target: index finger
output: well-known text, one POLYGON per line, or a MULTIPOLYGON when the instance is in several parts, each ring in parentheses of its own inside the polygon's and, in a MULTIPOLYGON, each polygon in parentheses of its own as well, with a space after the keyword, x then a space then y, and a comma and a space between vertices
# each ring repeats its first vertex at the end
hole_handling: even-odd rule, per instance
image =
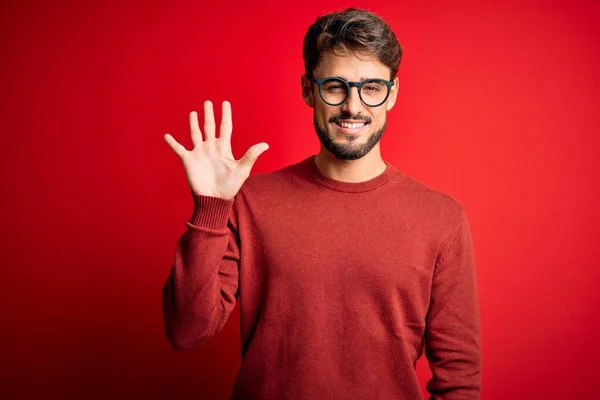
POLYGON ((202 137, 198 121, 198 115, 196 111, 193 111, 189 113, 189 122, 192 142, 194 146, 195 147, 202 143, 202 137))
POLYGON ((232 131, 232 116, 231 105, 229 101, 224 101, 222 104, 222 114, 220 128, 219 138, 222 138, 228 141, 230 140, 232 131))

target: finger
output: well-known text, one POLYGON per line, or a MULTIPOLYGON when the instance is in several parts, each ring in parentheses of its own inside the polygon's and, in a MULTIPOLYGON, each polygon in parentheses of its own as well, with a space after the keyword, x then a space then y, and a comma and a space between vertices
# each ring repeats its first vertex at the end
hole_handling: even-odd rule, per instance
POLYGON ((183 158, 183 157, 187 151, 184 146, 183 146, 176 141, 171 135, 167 133, 163 136, 165 141, 177 155, 181 158, 183 158))
POLYGON ((202 142, 202 137, 198 121, 198 115, 196 111, 192 111, 189 115, 189 119, 190 131, 192 142, 194 146, 195 147, 201 144, 202 142))
POLYGON ((212 102, 208 100, 204 102, 204 132, 206 140, 215 138, 215 123, 213 106, 212 102))
POLYGON ((268 144, 263 142, 263 143, 256 144, 249 148, 245 155, 240 161, 242 168, 246 169, 249 175, 251 169, 259 156, 270 147, 268 144))
POLYGON ((222 115, 219 133, 219 138, 224 140, 230 142, 231 138, 232 128, 232 116, 231 105, 229 101, 224 101, 222 104, 222 115))

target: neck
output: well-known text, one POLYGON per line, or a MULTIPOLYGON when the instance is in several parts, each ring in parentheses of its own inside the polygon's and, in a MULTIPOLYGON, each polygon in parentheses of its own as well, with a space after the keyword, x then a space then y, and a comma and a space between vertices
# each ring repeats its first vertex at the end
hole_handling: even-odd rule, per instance
POLYGON ((315 157, 315 163, 322 172, 333 179, 344 182, 362 182, 370 180, 376 177, 385 171, 387 166, 381 156, 378 146, 371 150, 368 154, 361 158, 356 160, 345 160, 339 159, 334 156, 328 151, 322 148, 320 152, 315 157))

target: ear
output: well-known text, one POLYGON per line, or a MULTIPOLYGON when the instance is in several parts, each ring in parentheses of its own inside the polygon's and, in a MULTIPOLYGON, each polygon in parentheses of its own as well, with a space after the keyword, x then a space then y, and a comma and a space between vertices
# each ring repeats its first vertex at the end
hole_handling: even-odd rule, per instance
POLYGON ((393 79, 394 84, 390 90, 390 94, 388 99, 386 103, 386 108, 388 112, 392 109, 396 102, 399 86, 399 80, 397 76, 393 79))
POLYGON ((303 74, 301 78, 302 96, 304 101, 308 106, 313 107, 314 107, 314 98, 312 81, 305 75, 307 74, 303 74))

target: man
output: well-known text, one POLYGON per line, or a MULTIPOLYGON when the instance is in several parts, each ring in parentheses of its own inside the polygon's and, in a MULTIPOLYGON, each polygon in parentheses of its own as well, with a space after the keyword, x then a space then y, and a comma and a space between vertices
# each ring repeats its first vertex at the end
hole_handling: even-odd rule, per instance
POLYGON ((319 153, 275 172, 250 175, 251 166, 268 147, 266 143, 255 144, 239 162, 232 157, 230 143, 232 128, 230 103, 223 102, 220 138, 216 138, 212 103, 204 103, 204 141, 195 111, 189 115, 194 150, 188 151, 167 134, 164 139, 182 159, 194 201, 194 211, 177 246, 174 264, 163 289, 163 310, 167 337, 174 348, 182 350, 200 346, 221 330, 239 298, 241 319, 242 361, 231 399, 423 399, 414 367, 424 348, 433 376, 426 386, 433 399, 478 399, 480 395, 480 333, 474 257, 470 231, 464 207, 451 196, 424 185, 382 159, 379 144, 386 125, 386 113, 395 105, 398 89, 397 69, 403 52, 388 24, 374 14, 354 8, 319 17, 307 32, 304 43, 305 73, 301 80, 303 101, 314 109, 314 125, 322 146, 319 153))

